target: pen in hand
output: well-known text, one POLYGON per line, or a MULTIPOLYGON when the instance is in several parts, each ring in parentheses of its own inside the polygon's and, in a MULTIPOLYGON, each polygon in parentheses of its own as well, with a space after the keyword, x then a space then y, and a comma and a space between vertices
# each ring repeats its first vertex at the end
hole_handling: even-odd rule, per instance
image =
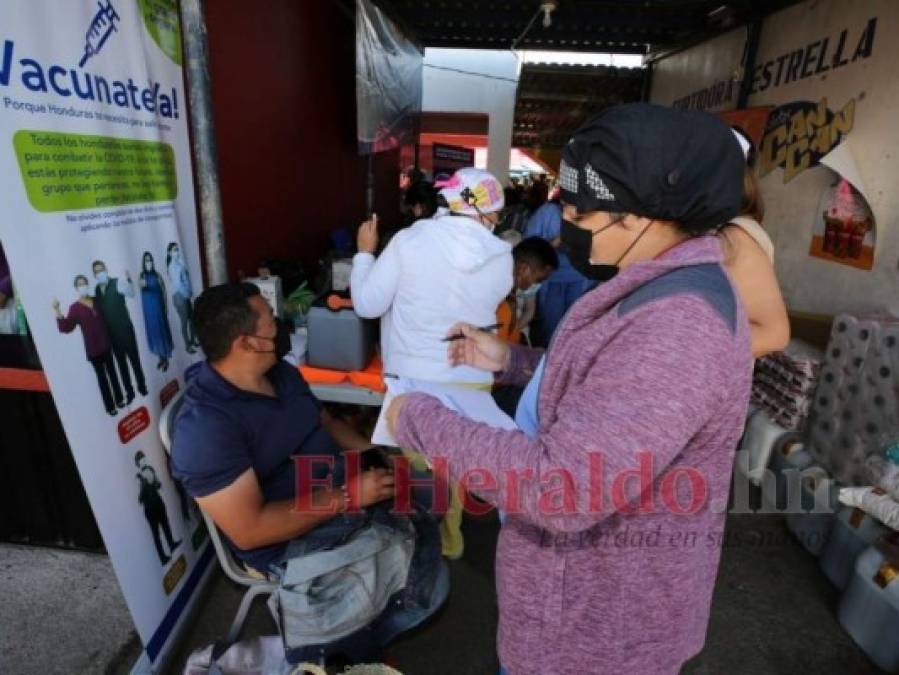
MULTIPOLYGON (((477 330, 487 332, 501 328, 502 328, 503 324, 498 323, 490 325, 487 326, 477 327, 477 330)), ((443 342, 457 341, 458 340, 465 339, 464 335, 460 333, 453 335, 449 336, 442 339, 443 342)))

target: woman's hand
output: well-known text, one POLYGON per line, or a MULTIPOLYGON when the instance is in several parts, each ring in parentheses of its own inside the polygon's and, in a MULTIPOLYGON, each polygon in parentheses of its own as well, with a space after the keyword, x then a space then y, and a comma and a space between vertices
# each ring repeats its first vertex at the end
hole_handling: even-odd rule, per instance
POLYGON ((393 398, 386 414, 386 418, 388 429, 391 435, 395 434, 396 426, 400 412, 405 403, 406 397, 405 395, 400 395, 393 398))
POLYGON ((52 303, 52 307, 56 316, 56 317, 61 318, 62 316, 60 307, 61 307, 60 303, 58 299, 54 299, 52 303))
POLYGON ((364 222, 359 228, 357 235, 357 249, 361 252, 373 254, 377 248, 379 239, 377 229, 378 221, 377 216, 373 214, 371 219, 364 222))
POLYGON ((359 506, 363 508, 390 498, 394 496, 394 477, 392 473, 384 469, 375 469, 361 474, 361 484, 359 498, 359 506))
POLYGON ((507 367, 511 352, 509 345, 491 333, 479 330, 468 324, 457 324, 450 329, 448 336, 463 334, 464 338, 451 341, 448 348, 448 359, 453 366, 466 365, 494 373, 502 371, 507 367))

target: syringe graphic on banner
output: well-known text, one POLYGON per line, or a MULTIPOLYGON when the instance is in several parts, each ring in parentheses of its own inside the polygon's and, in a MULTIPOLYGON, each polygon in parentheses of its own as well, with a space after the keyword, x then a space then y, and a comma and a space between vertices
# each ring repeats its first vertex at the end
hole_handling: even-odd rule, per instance
POLYGON ((121 19, 111 4, 111 0, 107 0, 105 7, 102 2, 98 2, 98 11, 92 20, 86 35, 85 52, 78 65, 83 68, 89 59, 99 53, 107 39, 116 29, 115 23, 121 19))

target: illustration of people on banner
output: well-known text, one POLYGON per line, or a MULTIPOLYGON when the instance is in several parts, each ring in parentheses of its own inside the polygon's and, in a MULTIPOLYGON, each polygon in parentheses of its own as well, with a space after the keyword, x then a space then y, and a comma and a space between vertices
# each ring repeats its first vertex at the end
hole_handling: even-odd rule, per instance
POLYGON ((161 483, 154 468, 149 464, 143 451, 137 451, 134 457, 135 464, 138 470, 136 475, 139 485, 138 501, 142 505, 147 522, 150 528, 156 550, 161 565, 167 565, 181 541, 174 540, 166 507, 161 495, 161 483), (163 534, 168 550, 164 547, 162 539, 163 534))
MULTIPOLYGON (((80 328, 86 357, 95 372, 101 399, 108 414, 115 416, 138 396, 148 396, 148 391, 144 371, 140 359, 136 334, 127 301, 136 298, 135 285, 128 269, 116 277, 110 277, 105 260, 97 259, 91 264, 93 283, 85 274, 78 274, 73 281, 76 297, 64 315, 60 301, 54 297, 52 304, 60 333, 69 334, 80 328)), ((168 312, 167 288, 163 276, 156 270, 154 257, 150 251, 144 251, 138 281, 147 343, 151 353, 158 357, 156 369, 167 372, 174 347, 168 312)), ((172 285, 172 302, 179 317, 187 353, 195 354, 198 343, 193 329, 192 288, 188 270, 182 259, 177 241, 168 244, 166 256, 167 277, 172 285)))
POLYGON ((95 372, 100 393, 106 412, 111 416, 117 416, 119 408, 124 408, 126 404, 122 392, 118 375, 115 369, 112 352, 112 344, 108 327, 91 292, 88 279, 85 275, 81 274, 74 277, 74 288, 78 298, 69 307, 65 316, 61 310, 61 302, 57 299, 53 300, 52 305, 60 333, 71 333, 79 327, 83 341, 85 355, 95 372))

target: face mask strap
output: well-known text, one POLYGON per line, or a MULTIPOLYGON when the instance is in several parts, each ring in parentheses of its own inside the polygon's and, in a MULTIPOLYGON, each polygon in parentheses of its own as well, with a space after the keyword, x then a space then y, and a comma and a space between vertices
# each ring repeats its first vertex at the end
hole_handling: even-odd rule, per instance
POLYGON ((254 349, 252 351, 256 353, 263 354, 275 354, 277 351, 277 335, 274 337, 269 337, 253 334, 244 334, 245 337, 250 337, 260 339, 267 340, 273 343, 274 348, 270 351, 266 351, 254 349))
MULTIPOLYGON (((486 214, 481 211, 475 203, 469 203, 475 210, 481 220, 482 224, 487 220, 486 214)), ((484 226, 495 227, 495 224, 488 222, 484 226)))
POLYGON ((617 267, 622 261, 633 249, 639 242, 643 237, 651 226, 655 221, 651 220, 632 243, 624 252, 615 263, 617 267))
POLYGON ((591 233, 592 236, 594 237, 604 232, 612 227, 617 224, 623 221, 627 217, 624 215, 612 221, 606 225, 591 233))

